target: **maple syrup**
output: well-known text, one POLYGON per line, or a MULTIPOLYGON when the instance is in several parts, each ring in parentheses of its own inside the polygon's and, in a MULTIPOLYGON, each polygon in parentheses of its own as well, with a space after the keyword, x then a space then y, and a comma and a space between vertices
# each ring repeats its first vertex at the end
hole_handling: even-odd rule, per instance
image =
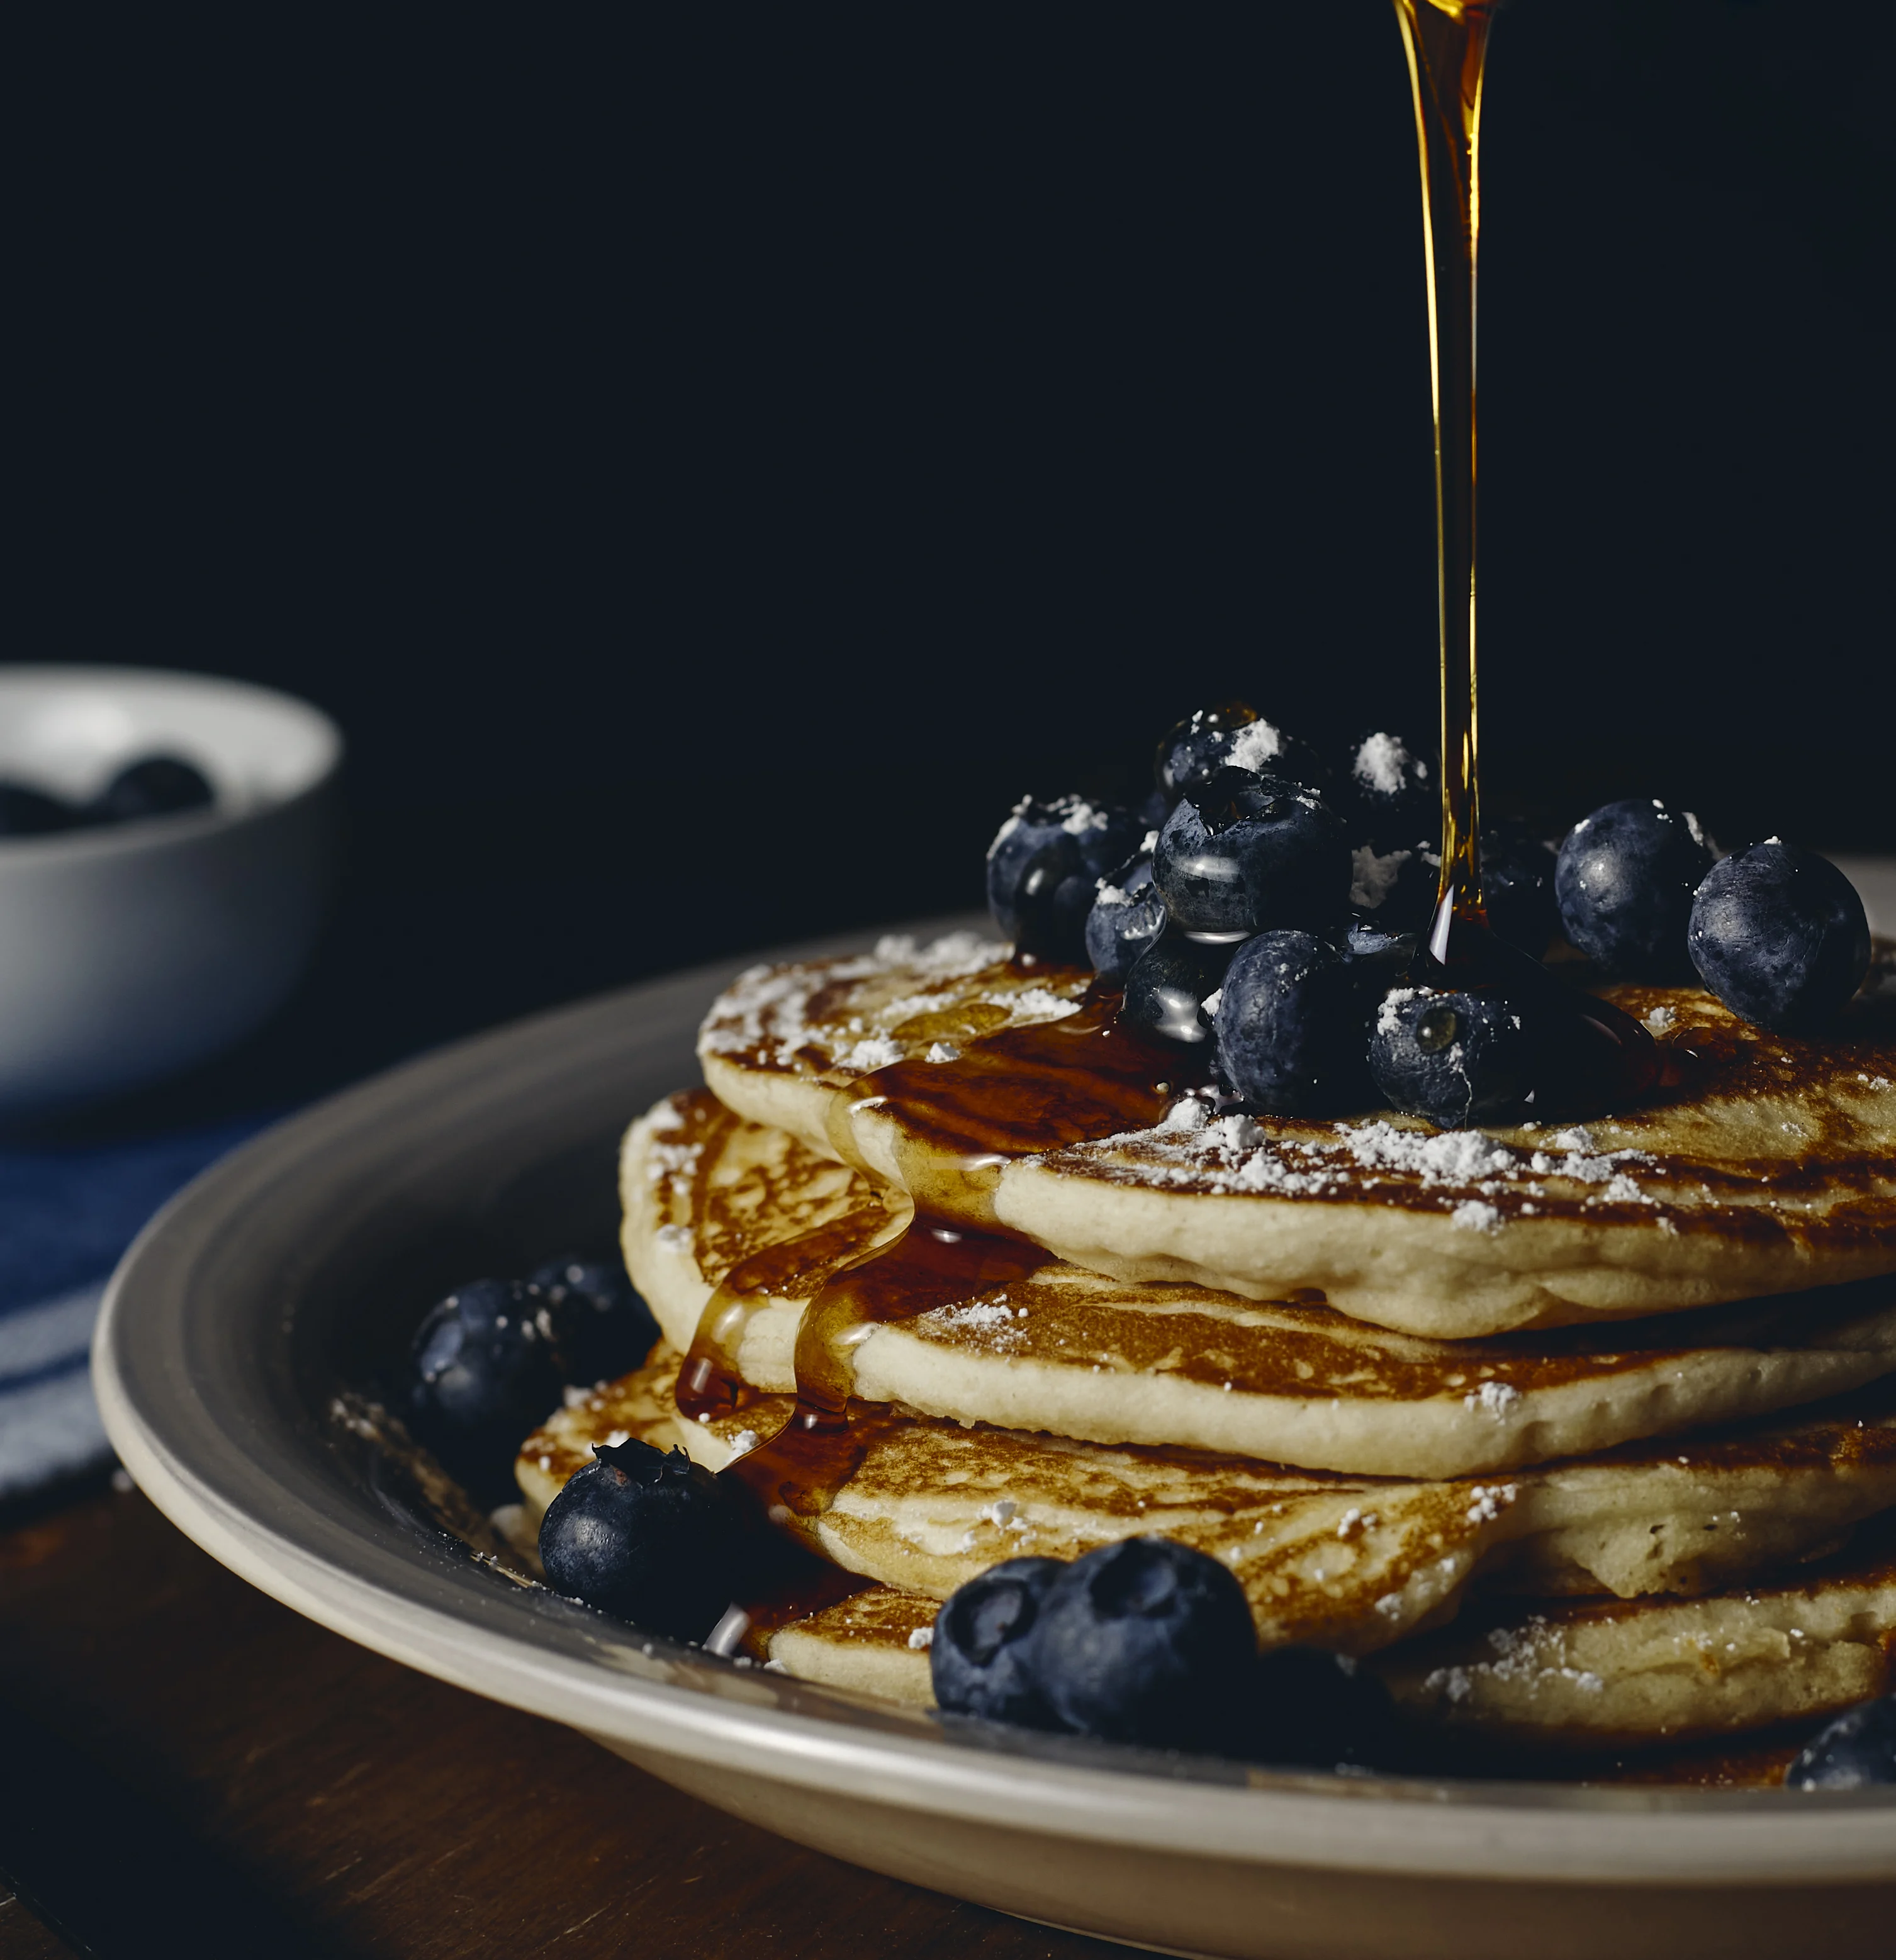
POLYGON ((1497 0, 1394 0, 1411 75, 1423 203, 1434 434, 1443 786, 1441 867, 1435 909, 1409 978, 1435 988, 1512 992, 1564 1024, 1555 1046, 1570 1056, 1570 1079, 1555 1086, 1556 1097, 1575 1111, 1639 1096, 1669 1079, 1668 1063, 1647 1031, 1621 1010, 1567 986, 1535 960, 1501 941, 1489 926, 1482 896, 1479 839, 1478 623, 1478 320, 1481 116, 1490 27, 1497 0))

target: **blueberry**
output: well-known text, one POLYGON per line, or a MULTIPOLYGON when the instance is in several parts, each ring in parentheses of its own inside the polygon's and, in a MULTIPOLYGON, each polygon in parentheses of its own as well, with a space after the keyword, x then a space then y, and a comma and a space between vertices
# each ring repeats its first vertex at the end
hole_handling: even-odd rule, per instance
POLYGON ((1685 934, 1694 892, 1713 861, 1697 819, 1688 812, 1674 812, 1658 799, 1630 799, 1603 806, 1576 826, 1559 850, 1554 886, 1561 921, 1569 941, 1608 973, 1661 981, 1691 978, 1685 934))
POLYGON ((936 1701, 945 1711, 1035 1726, 1052 1726, 1033 1672, 1032 1635, 1043 1598, 1064 1567, 1059 1561, 1042 1558, 1023 1558, 1002 1561, 958 1588, 937 1614, 929 1653, 936 1701))
POLYGON ((1225 765, 1274 772, 1321 790, 1329 779, 1330 771, 1312 749, 1262 719, 1245 703, 1233 701, 1199 711, 1177 724, 1160 742, 1155 759, 1155 775, 1159 788, 1169 799, 1176 800, 1225 765))
POLYGON ((1257 1658, 1255 1634, 1243 1592, 1228 1569, 1207 1555, 1163 1538, 1147 1535, 1103 1546, 1063 1567, 1045 1594, 1030 1650, 1032 1666, 1049 1712, 1059 1726, 1078 1732, 1156 1746, 1201 1747, 1214 1743, 1250 1683, 1257 1658))
POLYGON ((1366 1764, 1379 1757, 1386 1761, 1400 1749, 1391 1698, 1381 1683, 1349 1659, 1315 1649, 1292 1647, 1274 1650, 1261 1656, 1255 1674, 1251 1696, 1235 1721, 1245 1755, 1274 1764, 1328 1766, 1366 1764))
POLYGON ((1896 1696, 1862 1704, 1831 1722, 1805 1746, 1785 1771, 1786 1786, 1798 1790, 1853 1789, 1896 1783, 1896 1696))
POLYGON ((72 828, 81 820, 78 813, 56 797, 22 784, 0 780, 0 837, 45 835, 72 828))
POLYGON ((649 1629, 685 1640, 702 1640, 721 1616, 740 1583, 745 1524, 732 1499, 711 1474, 676 1448, 667 1454, 638 1440, 594 1446, 594 1461, 574 1474, 549 1506, 541 1527, 538 1546, 548 1582, 555 1589, 649 1629))
POLYGON ((190 763, 171 756, 156 755, 139 759, 119 771, 95 800, 88 813, 95 822, 116 822, 179 813, 210 805, 215 800, 212 788, 203 775, 190 763))
POLYGON ((1133 963, 1127 973, 1119 1019, 1176 1042, 1193 1045, 1210 1039, 1214 1027, 1204 1003, 1219 990, 1237 942, 1199 941, 1169 926, 1133 963))
POLYGON ((1523 824, 1505 819, 1481 827, 1481 892, 1490 928, 1503 940, 1537 959, 1544 955, 1560 922, 1554 893, 1556 853, 1523 824))
POLYGON ((522 1282, 483 1278, 459 1287, 431 1309, 415 1337, 409 1411, 415 1430, 476 1497, 491 1505, 514 1497, 511 1465, 521 1439, 560 1403, 565 1372, 555 1344, 549 1304, 538 1288, 522 1282))
POLYGON ((1325 927, 1340 922, 1351 886, 1350 853, 1341 824, 1315 792, 1288 778, 1223 768, 1194 787, 1160 832, 1154 853, 1154 877, 1172 921, 1188 931, 1249 935, 1277 928, 1325 927))
POLYGON ((1536 1091, 1546 1087, 1541 1032, 1532 1005, 1498 992, 1474 993, 1401 987, 1388 994, 1376 1012, 1369 1040, 1369 1064, 1376 1084, 1391 1107, 1426 1118, 1445 1128, 1514 1120, 1532 1112, 1536 1091))
POLYGON ((986 883, 989 907, 998 927, 1020 953, 1066 964, 1081 965, 1086 959, 1084 930, 1099 880, 1124 863, 1137 848, 1144 833, 1134 813, 1068 794, 1045 803, 1024 797, 1001 827, 988 849, 986 883))
POLYGON ((1328 797, 1357 843, 1366 843, 1380 854, 1410 846, 1416 838, 1439 836, 1441 826, 1441 792, 1430 750, 1387 730, 1366 733, 1350 744, 1328 797))
POLYGON ((1108 984, 1122 984, 1132 963, 1158 936, 1166 923, 1165 906, 1153 881, 1150 853, 1142 851, 1100 883, 1086 922, 1085 938, 1087 954, 1096 974, 1108 984))
POLYGON ((577 1254, 567 1254, 546 1262, 531 1275, 528 1284, 540 1289, 549 1303, 555 1340, 571 1381, 584 1385, 614 1379, 642 1366, 659 1335, 656 1320, 618 1261, 590 1261, 577 1254))
POLYGON ((1369 845, 1357 847, 1352 852, 1351 905, 1357 912, 1376 918, 1390 932, 1418 934, 1425 929, 1433 914, 1439 882, 1439 854, 1427 840, 1416 840, 1408 846, 1382 852, 1369 845))
POLYGON ((1261 934, 1245 942, 1233 956, 1224 977, 1214 1020, 1221 1076, 1233 1093, 1257 1110, 1284 1115, 1328 1115, 1366 1106, 1374 1096, 1364 1058, 1370 1016, 1395 976, 1385 961, 1349 959, 1332 941, 1309 932, 1284 931, 1261 934))
POLYGON ((1707 985, 1736 1013, 1754 1024, 1785 1032, 1814 1029, 1853 997, 1868 970, 1871 953, 1869 929, 1863 902, 1849 879, 1826 858, 1773 838, 1714 864, 1703 880, 1692 905, 1687 937, 1691 957, 1707 985))

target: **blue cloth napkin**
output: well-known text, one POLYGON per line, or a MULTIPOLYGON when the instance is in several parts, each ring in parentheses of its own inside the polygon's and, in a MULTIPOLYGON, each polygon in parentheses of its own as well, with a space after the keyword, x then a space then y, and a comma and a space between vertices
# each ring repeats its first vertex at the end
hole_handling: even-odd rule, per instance
POLYGON ((0 1500, 13 1497, 109 1460, 111 1453, 92 1398, 87 1367, 90 1340, 104 1285, 118 1259, 149 1217, 191 1178, 272 1119, 255 1115, 133 1139, 43 1146, 0 1145, 0 1500))

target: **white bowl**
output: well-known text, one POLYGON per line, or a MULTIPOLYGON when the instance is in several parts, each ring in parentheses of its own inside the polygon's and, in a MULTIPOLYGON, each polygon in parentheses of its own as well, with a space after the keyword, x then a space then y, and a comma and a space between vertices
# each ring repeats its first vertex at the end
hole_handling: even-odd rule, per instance
POLYGON ((126 762, 157 751, 178 756, 199 767, 217 793, 212 808, 95 829, 0 840, 0 1113, 14 1114, 122 1091, 181 1070, 231 1045, 259 1024, 285 997, 304 966, 321 918, 342 737, 327 716, 291 696, 240 682, 162 670, 77 666, 0 667, 0 776, 80 801, 95 795, 126 762))
POLYGON ((418 1521, 331 1408, 339 1392, 399 1357, 425 1302, 472 1271, 524 1271, 558 1245, 610 1242, 616 1216, 614 1142, 630 1115, 694 1077, 693 1030, 728 972, 701 969, 560 1010, 428 1056, 314 1107, 227 1158, 173 1201, 135 1244, 111 1284, 94 1348, 94 1378, 108 1433, 142 1490, 196 1542, 256 1586, 327 1627, 437 1677, 574 1727, 708 1802, 841 1858, 1026 1916, 1170 1952, 1269 1960, 1732 1960, 1880 1952, 1896 1912, 1896 1792, 1730 1791, 1343 1777, 1270 1769, 968 1726, 723 1662, 501 1577, 418 1521))

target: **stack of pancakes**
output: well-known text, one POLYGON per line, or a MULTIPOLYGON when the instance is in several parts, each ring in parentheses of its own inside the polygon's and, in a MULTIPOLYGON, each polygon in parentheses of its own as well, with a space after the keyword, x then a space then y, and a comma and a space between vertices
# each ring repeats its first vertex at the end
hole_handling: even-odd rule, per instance
POLYGON ((888 940, 873 956, 746 973, 714 1007, 699 1042, 708 1088, 669 1096, 633 1124, 623 1147, 624 1253, 666 1336, 644 1369, 556 1414, 523 1446, 517 1474, 536 1512, 609 1436, 673 1443, 750 1484, 778 1523, 857 1580, 848 1597, 769 1633, 774 1663, 832 1685, 927 1701, 929 1630, 940 1600, 997 1561, 1028 1554, 1070 1558, 1119 1536, 1157 1532, 1220 1558, 1245 1587, 1264 1647, 1300 1643, 1363 1659, 1417 1723, 1503 1744, 1603 1748, 1742 1732, 1885 1692, 1896 1625, 1896 994, 1887 947, 1844 1020, 1819 1039, 1751 1028, 1701 991, 1624 985, 1599 990, 1645 1023, 1676 1064, 1669 1099, 1584 1125, 1447 1132, 1387 1114, 1325 1122, 1231 1115, 1155 1047, 1128 1059, 1084 972, 1010 963, 1003 949, 961 934, 928 947, 888 940))

